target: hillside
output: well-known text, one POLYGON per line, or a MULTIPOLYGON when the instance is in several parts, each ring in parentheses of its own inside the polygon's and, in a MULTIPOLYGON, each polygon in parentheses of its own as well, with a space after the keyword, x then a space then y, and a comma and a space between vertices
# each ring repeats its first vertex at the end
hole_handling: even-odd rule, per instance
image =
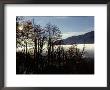
POLYGON ((61 44, 65 45, 78 44, 85 44, 83 43, 88 44, 93 44, 94 42, 94 31, 90 31, 92 32, 88 32, 84 34, 76 36, 72 36, 62 40, 63 41, 59 41, 55 42, 58 46, 59 42, 61 42, 61 44))

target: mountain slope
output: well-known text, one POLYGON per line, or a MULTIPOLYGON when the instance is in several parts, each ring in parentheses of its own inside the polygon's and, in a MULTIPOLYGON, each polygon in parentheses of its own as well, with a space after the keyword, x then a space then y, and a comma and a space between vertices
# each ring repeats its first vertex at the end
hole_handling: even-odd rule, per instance
POLYGON ((85 44, 83 43, 88 44, 93 44, 94 42, 94 31, 90 31, 92 32, 88 32, 84 34, 76 36, 69 37, 65 39, 55 42, 57 46, 59 43, 65 45, 78 44, 85 44))

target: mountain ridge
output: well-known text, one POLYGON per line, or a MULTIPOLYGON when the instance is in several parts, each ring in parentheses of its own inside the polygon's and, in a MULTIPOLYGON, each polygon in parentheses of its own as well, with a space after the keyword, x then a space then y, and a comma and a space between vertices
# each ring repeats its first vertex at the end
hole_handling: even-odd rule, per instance
POLYGON ((65 39, 56 41, 56 42, 54 43, 58 45, 60 43, 62 45, 66 45, 79 44, 93 44, 94 42, 94 31, 89 31, 91 32, 87 32, 87 33, 75 36, 72 36, 65 39))

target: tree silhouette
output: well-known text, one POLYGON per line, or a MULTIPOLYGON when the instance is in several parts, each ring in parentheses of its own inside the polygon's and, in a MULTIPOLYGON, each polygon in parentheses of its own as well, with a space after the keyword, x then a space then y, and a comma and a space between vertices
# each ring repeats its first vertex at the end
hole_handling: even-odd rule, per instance
POLYGON ((55 46, 54 42, 60 39, 61 39, 61 32, 57 26, 55 25, 50 24, 52 23, 48 23, 45 28, 45 29, 47 33, 47 39, 48 47, 47 45, 48 51, 48 60, 50 60, 51 56, 53 59, 54 47, 55 46))

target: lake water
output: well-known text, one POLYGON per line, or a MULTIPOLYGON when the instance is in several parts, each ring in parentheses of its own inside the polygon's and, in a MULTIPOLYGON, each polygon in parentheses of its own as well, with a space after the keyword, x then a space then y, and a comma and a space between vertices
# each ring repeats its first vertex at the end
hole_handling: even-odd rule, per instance
MULTIPOLYGON (((85 54, 85 58, 86 57, 94 58, 94 44, 77 44, 77 48, 80 48, 78 49, 83 50, 83 47, 85 47, 85 52, 86 50, 85 54)), ((62 45, 61 46, 65 48, 63 49, 67 49, 73 45, 62 45)), ((20 51, 24 49, 24 48, 19 47, 18 49, 17 47, 17 51, 20 51)), ((32 47, 28 47, 29 50, 32 50, 32 47)), ((47 50, 45 48, 47 47, 44 47, 44 50, 47 50)))

